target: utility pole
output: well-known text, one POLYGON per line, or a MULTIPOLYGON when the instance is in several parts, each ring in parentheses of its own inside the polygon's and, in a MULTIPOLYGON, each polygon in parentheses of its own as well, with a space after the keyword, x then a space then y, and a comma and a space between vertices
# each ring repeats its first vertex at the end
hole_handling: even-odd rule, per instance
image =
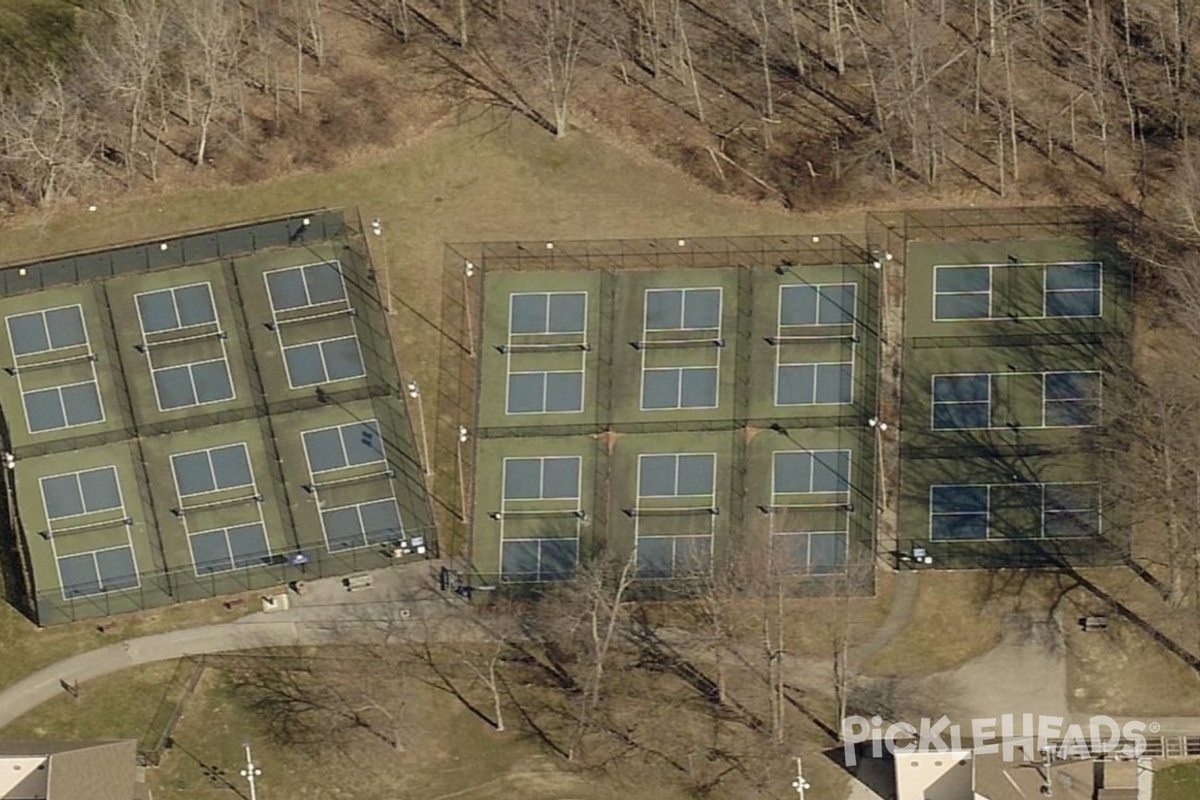
MULTIPOLYGON (((389 262, 387 256, 387 243, 381 240, 380 246, 381 250, 373 250, 370 237, 364 237, 367 257, 373 270, 373 274, 378 287, 379 299, 386 314, 391 317, 396 313, 392 300, 390 288, 390 281, 389 262), (377 260, 376 255, 382 256, 377 260)), ((375 237, 382 237, 383 229, 382 221, 379 217, 375 217, 370 224, 370 232, 375 237)))
POLYGON ((240 775, 247 780, 249 788, 249 800, 257 800, 256 785, 256 778, 261 776, 262 772, 253 762, 249 743, 245 744, 246 768, 240 771, 240 775))
POLYGON ((872 428, 875 434, 876 459, 875 472, 878 485, 879 505, 878 512, 882 513, 887 508, 888 504, 886 481, 886 476, 882 466, 884 455, 884 436, 889 427, 887 423, 876 417, 871 417, 868 421, 868 425, 872 428))

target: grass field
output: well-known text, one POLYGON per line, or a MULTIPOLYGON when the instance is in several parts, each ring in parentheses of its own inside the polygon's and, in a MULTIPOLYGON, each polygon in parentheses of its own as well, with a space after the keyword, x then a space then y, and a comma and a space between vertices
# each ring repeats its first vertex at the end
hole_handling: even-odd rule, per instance
POLYGON ((924 675, 955 667, 995 646, 1000 641, 1002 620, 996 608, 989 609, 982 573, 948 572, 922 575, 916 606, 909 624, 887 646, 864 665, 864 670, 872 675, 906 677, 924 675))
POLYGON ((140 749, 154 748, 158 735, 153 726, 160 704, 171 705, 181 693, 174 678, 178 669, 185 678, 188 669, 180 669, 178 661, 165 661, 129 670, 81 685, 81 697, 76 699, 64 694, 3 728, 3 737, 14 740, 51 739, 62 740, 128 738, 138 739, 140 749))
POLYGON ((1157 770, 1154 777, 1153 800, 1193 800, 1200 795, 1200 763, 1190 762, 1177 764, 1157 770))
MULTIPOLYGON (((364 736, 353 738, 353 748, 343 747, 332 737, 318 748, 310 744, 283 744, 270 737, 260 716, 248 709, 249 697, 237 690, 221 667, 209 667, 187 702, 160 767, 146 771, 154 796, 163 800, 225 800, 247 791, 238 771, 244 763, 243 743, 249 742, 262 773, 257 792, 261 800, 346 798, 380 800, 409 797, 437 800, 468 796, 481 800, 586 798, 590 800, 683 800, 689 794, 670 786, 666 773, 633 760, 621 760, 619 769, 574 771, 560 758, 548 756, 536 742, 517 733, 497 733, 446 694, 416 680, 404 684, 409 695, 401 713, 402 752, 364 736)), ((85 684, 79 701, 64 695, 11 724, 2 734, 12 739, 117 737, 139 739, 144 747, 152 746, 191 669, 191 662, 169 662, 132 669, 85 684)), ((844 798, 845 775, 832 764, 813 755, 805 771, 821 789, 813 798, 844 798)))

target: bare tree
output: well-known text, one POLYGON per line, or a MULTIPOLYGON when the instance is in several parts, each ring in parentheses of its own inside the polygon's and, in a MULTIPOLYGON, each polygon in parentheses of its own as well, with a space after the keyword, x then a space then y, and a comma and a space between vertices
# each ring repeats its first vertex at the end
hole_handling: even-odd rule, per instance
POLYGON ((208 152, 214 120, 234 108, 242 86, 238 72, 240 68, 239 53, 243 31, 240 10, 232 0, 215 0, 209 3, 182 2, 179 17, 186 44, 187 73, 185 77, 185 97, 189 121, 197 130, 194 160, 195 166, 203 165, 208 152), (194 95, 198 95, 198 108, 194 110, 194 95))
POLYGON ((323 63, 325 56, 325 30, 322 5, 322 0, 303 0, 302 17, 313 59, 319 67, 323 63))
POLYGON ((757 48, 763 86, 763 103, 762 112, 764 120, 769 123, 776 121, 771 61, 772 55, 772 33, 774 26, 773 17, 768 0, 744 0, 743 10, 753 32, 757 48))
POLYGON ((352 750, 363 733, 401 753, 405 748, 406 727, 404 717, 406 676, 398 663, 384 650, 359 645, 315 654, 247 655, 230 669, 233 686, 246 700, 249 707, 268 723, 273 735, 282 743, 323 748, 329 747, 352 750))
POLYGON ((621 563, 609 562, 603 558, 584 566, 572 589, 581 593, 580 620, 586 627, 587 656, 588 668, 581 683, 582 690, 577 715, 577 723, 568 748, 568 759, 574 759, 583 745, 583 738, 589 733, 601 701, 605 685, 605 674, 613 648, 619 636, 626 628, 629 612, 627 595, 636 575, 636 551, 632 551, 621 563))
POLYGON ((49 205, 70 191, 94 173, 92 159, 99 147, 83 100, 57 68, 49 68, 46 83, 27 99, 12 98, 0 93, 0 161, 14 189, 27 200, 37 205, 49 205))
POLYGON ((170 29, 167 24, 170 6, 162 0, 120 0, 107 8, 110 24, 98 34, 85 39, 85 48, 98 85, 124 102, 127 124, 124 146, 126 171, 132 176, 139 156, 147 160, 151 167, 151 177, 155 177, 154 159, 141 150, 139 143, 153 91, 162 79, 164 53, 171 45, 170 29))
POLYGON ((835 69, 840 76, 846 73, 846 67, 845 50, 843 36, 845 25, 843 21, 843 0, 826 0, 827 4, 828 31, 832 46, 835 69))
POLYGON ((567 134, 573 92, 577 81, 577 66, 588 35, 588 25, 582 12, 586 5, 582 0, 536 0, 531 7, 531 25, 539 52, 542 81, 552 110, 554 133, 560 139, 567 134))

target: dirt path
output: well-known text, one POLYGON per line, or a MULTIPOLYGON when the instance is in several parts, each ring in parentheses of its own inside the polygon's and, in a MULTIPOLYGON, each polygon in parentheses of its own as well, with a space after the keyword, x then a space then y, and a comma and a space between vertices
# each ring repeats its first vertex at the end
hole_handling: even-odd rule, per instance
POLYGON ((856 672, 875 655, 880 652, 909 624, 915 612, 919 591, 918 573, 911 571, 903 571, 896 574, 896 583, 887 618, 881 626, 864 642, 852 649, 848 659, 852 672, 856 672))
POLYGON ((931 679, 934 683, 944 683, 951 702, 944 712, 954 720, 991 719, 1006 714, 1020 715, 1026 713, 1043 716, 1069 717, 1069 697, 1063 632, 1058 620, 1038 620, 1024 613, 1013 613, 1006 616, 1002 640, 995 648, 931 679))

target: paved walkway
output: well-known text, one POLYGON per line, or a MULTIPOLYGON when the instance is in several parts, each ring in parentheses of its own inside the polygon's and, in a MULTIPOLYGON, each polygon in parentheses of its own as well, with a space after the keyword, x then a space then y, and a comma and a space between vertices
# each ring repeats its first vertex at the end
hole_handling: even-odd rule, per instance
POLYGON ((352 593, 346 591, 339 577, 311 582, 306 596, 289 595, 291 607, 282 611, 254 613, 232 622, 184 629, 126 640, 59 661, 0 691, 0 729, 41 704, 65 692, 62 682, 84 682, 138 665, 188 656, 267 647, 317 645, 329 643, 336 638, 344 641, 347 630, 357 625, 374 629, 395 628, 401 620, 400 610, 408 610, 406 620, 423 631, 425 622, 453 614, 458 602, 428 586, 427 564, 378 571, 373 589, 352 593))

